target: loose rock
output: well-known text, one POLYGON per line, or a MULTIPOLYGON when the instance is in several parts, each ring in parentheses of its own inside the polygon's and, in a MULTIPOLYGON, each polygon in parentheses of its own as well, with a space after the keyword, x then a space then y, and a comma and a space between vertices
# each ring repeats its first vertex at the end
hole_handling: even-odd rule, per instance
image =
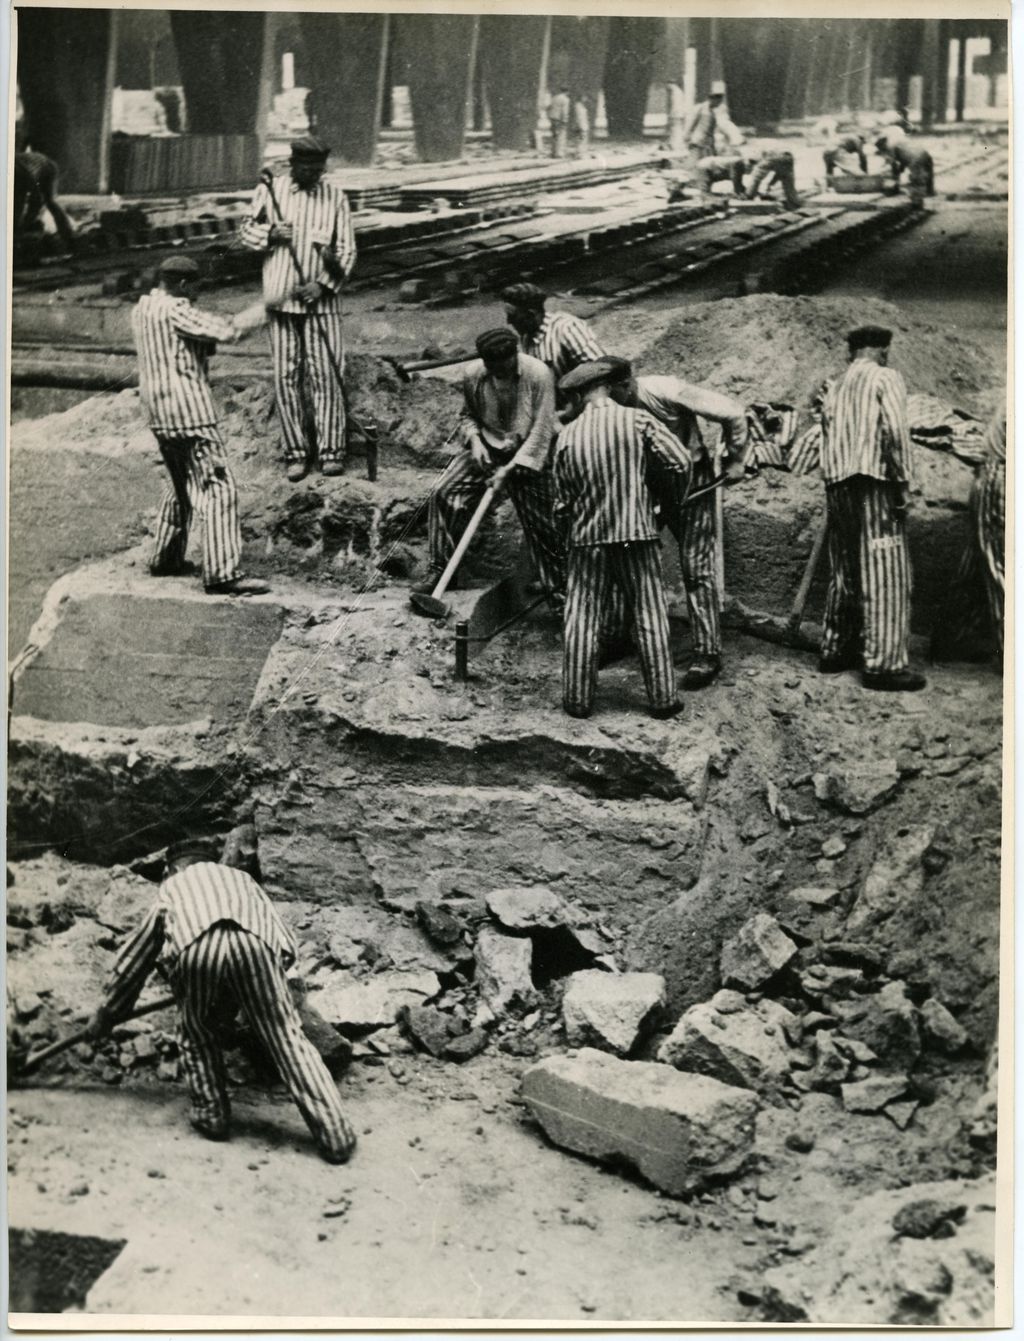
POLYGON ((514 1008, 525 1011, 534 1007, 538 1001, 531 977, 532 945, 528 938, 509 936, 485 927, 476 940, 476 978, 485 1001, 498 1016, 514 1008))
POLYGON ((908 1085, 907 1077, 902 1075, 876 1074, 859 1081, 842 1085, 841 1091, 844 1107, 848 1112, 861 1113, 876 1113, 905 1093, 908 1085))
POLYGON ((563 1018, 568 1042, 573 1046, 593 1045, 621 1055, 628 1053, 653 1017, 665 1005, 665 984, 662 976, 651 973, 633 973, 613 974, 598 970, 584 970, 571 975, 563 999, 563 1018))
POLYGON ((359 1029, 385 1028, 395 1023, 403 1006, 420 1005, 439 994, 440 984, 436 974, 428 972, 396 972, 384 972, 359 981, 339 972, 340 983, 331 983, 312 994, 311 1002, 331 1025, 359 1029))
POLYGON ((897 1236, 920 1239, 952 1237, 956 1232, 956 1226, 963 1223, 966 1215, 966 1206, 963 1202, 929 1199, 923 1199, 908 1204, 900 1208, 892 1220, 892 1226, 897 1236))
POLYGON ((767 1094, 776 1092, 788 1076, 792 1059, 785 1032, 795 1021, 795 1017, 783 1007, 770 1000, 763 1000, 752 1006, 745 1004, 735 1008, 736 993, 720 992, 710 1001, 693 1006, 683 1014, 673 1032, 658 1051, 658 1060, 681 1070, 714 1077, 727 1084, 751 1088, 767 1094), (726 1012, 719 1010, 717 1003, 723 998, 726 1012))
POLYGON ((940 1051, 951 1054, 959 1051, 969 1042, 969 1035, 943 1004, 934 998, 928 998, 920 1008, 920 1018, 921 1030, 925 1040, 940 1051))
POLYGON ((790 962, 797 951, 797 946, 785 933, 774 918, 765 913, 758 913, 743 924, 736 936, 727 942, 722 949, 720 967, 723 981, 726 986, 754 990, 762 986, 790 962))
POLYGON ((490 912, 505 928, 515 931, 528 931, 541 928, 552 928, 568 924, 571 920, 570 912, 563 901, 547 886, 539 885, 526 887, 495 890, 486 895, 486 903, 490 912))
POLYGON ((869 813, 877 808, 894 794, 900 782, 900 775, 895 758, 885 759, 850 765, 844 769, 828 773, 814 773, 812 781, 817 799, 846 813, 860 815, 869 813))
POLYGON ((577 1056, 550 1058, 529 1069, 523 1078, 522 1097, 537 1121, 554 1143, 597 1159, 625 1161, 666 1193, 682 1195, 701 1189, 711 1181, 739 1171, 752 1152, 758 1103, 754 1095, 705 1076, 685 1075, 657 1063, 626 1062, 586 1047, 577 1056))

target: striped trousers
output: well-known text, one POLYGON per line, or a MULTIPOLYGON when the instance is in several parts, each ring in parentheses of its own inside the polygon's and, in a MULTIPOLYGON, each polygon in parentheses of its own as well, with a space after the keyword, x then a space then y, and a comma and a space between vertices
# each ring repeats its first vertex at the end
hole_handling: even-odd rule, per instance
POLYGON ((833 658, 862 650, 864 670, 871 672, 902 670, 909 664, 909 631, 912 582, 905 519, 894 511, 894 485, 862 475, 826 486, 830 579, 825 606, 822 657, 833 658))
POLYGON ((242 545, 236 485, 223 457, 223 445, 218 437, 174 437, 157 435, 158 444, 170 477, 170 484, 163 498, 157 522, 155 545, 150 567, 154 574, 179 572, 184 564, 193 512, 199 513, 202 528, 203 576, 205 586, 228 581, 239 576, 242 545))
MULTIPOLYGON (((507 476, 505 485, 521 524, 527 548, 537 570, 539 582, 560 601, 565 592, 566 550, 563 532, 554 515, 554 491, 550 469, 538 472, 517 468, 507 476)), ((430 498, 428 521, 431 568, 439 572, 446 566, 472 514, 486 490, 487 478, 479 472, 467 450, 454 458, 443 474, 430 498)), ((508 459, 492 451, 493 464, 499 465, 508 459)))
POLYGON ((1001 656, 1003 649, 1004 624, 1005 544, 1005 458, 987 460, 979 469, 971 491, 969 506, 973 541, 977 548, 990 613, 1001 656))
POLYGON ((670 631, 658 541, 641 541, 629 543, 580 546, 570 548, 564 627, 563 676, 563 703, 566 710, 578 713, 591 711, 596 691, 600 639, 607 617, 608 598, 617 590, 632 613, 633 627, 649 702, 652 708, 668 707, 676 701, 676 683, 670 644, 670 631))
POLYGON ((180 1044, 184 1072, 190 1090, 193 1119, 215 1129, 224 1129, 231 1118, 223 1054, 217 1038, 217 1023, 235 1008, 241 1008, 249 1024, 264 1045, 320 1149, 329 1156, 346 1156, 355 1145, 356 1137, 342 1111, 337 1088, 316 1049, 304 1035, 279 958, 260 938, 230 922, 218 922, 180 954, 169 977, 181 1015, 180 1044))
POLYGON ((649 487, 659 506, 662 520, 677 541, 691 627, 694 655, 720 657, 722 649, 721 610, 716 572, 715 533, 715 494, 711 492, 683 507, 688 487, 695 491, 710 484, 714 478, 714 468, 711 459, 705 455, 696 460, 691 478, 666 470, 655 460, 648 460, 647 473, 649 487))
POLYGON ((306 414, 307 399, 312 412, 316 451, 321 465, 328 462, 343 463, 345 458, 346 428, 343 395, 329 357, 325 334, 340 370, 344 373, 344 354, 341 312, 336 307, 313 314, 271 313, 270 330, 276 402, 280 418, 285 459, 289 464, 306 463, 315 453, 307 443, 306 414))

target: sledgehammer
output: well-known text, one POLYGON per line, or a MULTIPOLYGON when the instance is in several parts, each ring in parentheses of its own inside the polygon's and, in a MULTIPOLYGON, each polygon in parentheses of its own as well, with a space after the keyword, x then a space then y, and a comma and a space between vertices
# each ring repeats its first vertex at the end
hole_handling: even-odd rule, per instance
POLYGON ((485 491, 447 565, 432 592, 411 592, 410 605, 415 612, 430 618, 446 618, 450 608, 440 599, 446 591, 487 512, 500 489, 500 485, 490 484, 485 491))

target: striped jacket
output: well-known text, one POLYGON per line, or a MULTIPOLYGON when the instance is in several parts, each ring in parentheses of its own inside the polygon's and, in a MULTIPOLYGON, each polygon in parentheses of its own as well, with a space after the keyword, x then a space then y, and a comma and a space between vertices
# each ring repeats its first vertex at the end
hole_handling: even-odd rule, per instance
POLYGON ((555 393, 552 373, 541 361, 521 353, 518 357, 519 375, 508 395, 490 374, 482 360, 476 361, 468 368, 463 381, 464 408, 460 424, 462 440, 467 446, 475 434, 487 445, 501 451, 516 451, 517 464, 534 471, 541 471, 549 461, 555 426, 555 393))
POLYGON ((821 472, 826 483, 836 483, 857 475, 883 480, 913 482, 913 460, 907 408, 907 394, 904 380, 899 372, 868 359, 854 359, 843 374, 827 385, 822 404, 821 472))
POLYGON ((226 320, 197 308, 185 297, 172 295, 162 288, 156 288, 139 300, 132 313, 131 323, 139 361, 140 394, 152 430, 163 435, 197 435, 203 431, 214 432, 217 420, 208 374, 209 355, 218 341, 232 338, 233 328, 226 320))
POLYGON ((219 922, 228 921, 255 935, 280 957, 285 968, 294 963, 298 952, 295 940, 261 887, 243 871, 213 862, 196 862, 162 882, 154 907, 122 948, 105 991, 105 1006, 111 1014, 120 1015, 129 1012, 150 973, 158 963, 166 974, 172 973, 176 958, 204 933, 219 922))
POLYGON ((524 353, 545 363, 552 371, 556 381, 582 363, 600 358, 606 352, 595 338, 586 322, 565 311, 546 314, 536 336, 531 338, 521 337, 521 346, 524 353))
POLYGON ((295 225, 292 243, 302 271, 300 275, 287 244, 272 245, 270 239, 271 227, 279 219, 267 186, 261 182, 254 193, 249 213, 240 230, 240 241, 250 249, 267 253, 263 269, 264 298, 268 305, 283 313, 305 314, 310 307, 292 296, 293 290, 304 281, 317 281, 330 291, 315 304, 323 310, 339 306, 343 280, 328 275, 316 245, 321 243, 338 263, 345 278, 352 272, 356 256, 355 237, 348 203, 343 190, 323 180, 309 191, 302 190, 288 178, 280 177, 273 184, 282 219, 295 225))
POLYGON ((647 411, 621 406, 610 400, 588 405, 558 436, 553 464, 557 514, 568 521, 569 543, 574 546, 617 544, 658 539, 658 529, 653 516, 653 502, 646 482, 645 453, 650 452, 671 471, 687 475, 691 467, 691 456, 681 441, 647 411))
POLYGON ((696 461, 707 453, 698 422, 698 415, 723 425, 727 452, 732 456, 742 456, 748 440, 748 425, 744 407, 734 399, 706 387, 669 376, 640 376, 636 380, 638 406, 665 424, 686 447, 692 460, 696 461))

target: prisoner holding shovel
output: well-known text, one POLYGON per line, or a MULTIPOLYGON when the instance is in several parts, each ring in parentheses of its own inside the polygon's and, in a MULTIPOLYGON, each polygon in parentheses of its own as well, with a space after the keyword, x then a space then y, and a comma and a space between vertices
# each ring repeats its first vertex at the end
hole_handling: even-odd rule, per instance
POLYGON ((239 233, 242 245, 265 254, 263 273, 264 297, 269 314, 276 401, 281 423, 288 480, 299 481, 307 473, 315 450, 307 440, 304 411, 304 389, 313 411, 317 450, 323 475, 340 475, 344 472, 346 418, 343 379, 343 347, 341 289, 354 264, 356 252, 350 209, 343 191, 322 179, 330 149, 314 136, 305 136, 292 142, 289 183, 265 176, 254 194, 250 211, 239 233))

